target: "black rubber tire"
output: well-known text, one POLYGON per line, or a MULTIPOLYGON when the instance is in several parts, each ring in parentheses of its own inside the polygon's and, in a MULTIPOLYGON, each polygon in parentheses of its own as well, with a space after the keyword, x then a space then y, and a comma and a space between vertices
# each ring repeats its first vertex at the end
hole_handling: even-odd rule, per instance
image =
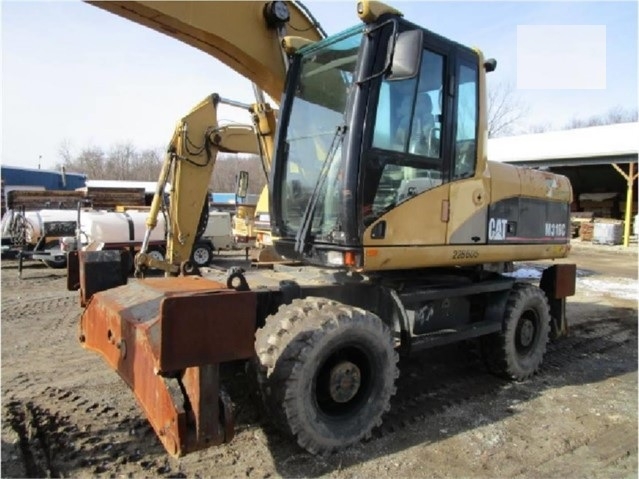
POLYGON ((525 283, 516 283, 511 291, 506 305, 503 331, 483 337, 481 341, 482 354, 489 370, 494 373, 507 378, 519 381, 527 379, 537 372, 542 364, 549 337, 551 316, 548 301, 544 292, 537 286, 525 283))
POLYGON ((398 356, 394 349, 391 331, 376 315, 364 310, 321 298, 295 299, 291 304, 281 306, 277 313, 268 318, 264 327, 256 332, 257 374, 263 401, 275 425, 288 434, 294 436, 301 447, 314 454, 328 454, 369 437, 373 428, 381 424, 382 416, 390 407, 390 399, 395 392, 395 381, 399 373, 397 367, 398 356), (335 395, 342 394, 345 389, 347 397, 336 399, 335 395))
POLYGON ((195 244, 192 251, 191 258, 192 263, 199 267, 207 266, 211 263, 213 255, 212 250, 210 246, 205 244, 195 244))

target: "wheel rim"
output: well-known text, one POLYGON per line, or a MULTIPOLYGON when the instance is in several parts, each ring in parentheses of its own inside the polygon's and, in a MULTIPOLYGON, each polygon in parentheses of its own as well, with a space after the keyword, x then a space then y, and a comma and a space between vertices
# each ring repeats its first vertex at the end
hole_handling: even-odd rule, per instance
POLYGON ((534 347, 537 340, 539 319, 536 313, 532 310, 528 310, 520 317, 516 331, 516 348, 518 353, 522 355, 528 354, 534 347))
POLYGON ((353 413, 365 403, 372 390, 373 372, 373 362, 367 353, 357 346, 348 346, 332 353, 321 365, 316 376, 314 391, 316 404, 319 411, 328 416, 341 416, 353 413))
POLYGON ((336 365, 330 370, 329 391, 331 398, 338 403, 346 403, 355 397, 361 385, 361 371, 357 365, 349 361, 342 361, 336 365))
POLYGON ((208 263, 210 255, 209 254, 208 250, 205 248, 199 247, 194 250, 193 255, 193 259, 196 264, 201 265, 208 263))
POLYGON ((164 256, 161 252, 156 250, 153 250, 148 252, 148 256, 154 259, 159 261, 163 261, 164 260, 164 256))

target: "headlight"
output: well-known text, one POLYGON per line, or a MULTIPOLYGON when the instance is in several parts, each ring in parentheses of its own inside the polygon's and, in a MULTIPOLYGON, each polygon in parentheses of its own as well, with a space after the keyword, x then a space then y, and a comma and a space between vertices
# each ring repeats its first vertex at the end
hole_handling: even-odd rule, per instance
POLYGON ((326 260, 327 264, 334 266, 343 266, 344 264, 344 260, 343 253, 339 251, 328 251, 326 254, 326 260))

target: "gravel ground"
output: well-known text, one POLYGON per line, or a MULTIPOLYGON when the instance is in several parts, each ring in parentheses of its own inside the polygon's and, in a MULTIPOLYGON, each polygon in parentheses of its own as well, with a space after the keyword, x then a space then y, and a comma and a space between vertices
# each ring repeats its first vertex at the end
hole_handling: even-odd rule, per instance
MULTIPOLYGON (((76 293, 66 292, 64 273, 30 263, 19 280, 15 261, 2 261, 1 323, 2 329, 2 477, 159 477, 374 477, 379 478, 416 477, 586 477, 590 478, 637 477, 637 251, 619 251, 576 244, 572 258, 579 265, 578 294, 569 302, 570 335, 550 345, 541 373, 522 383, 511 383, 488 374, 472 348, 455 346, 433 350, 401 362, 398 389, 389 414, 370 440, 325 458, 314 457, 274 430, 259 412, 258 400, 243 368, 237 364, 223 370, 225 384, 229 387, 236 411, 236 436, 231 443, 174 459, 167 456, 128 389, 99 357, 82 349, 77 340, 79 309, 76 293)), ((535 271, 539 262, 517 266, 535 271)))

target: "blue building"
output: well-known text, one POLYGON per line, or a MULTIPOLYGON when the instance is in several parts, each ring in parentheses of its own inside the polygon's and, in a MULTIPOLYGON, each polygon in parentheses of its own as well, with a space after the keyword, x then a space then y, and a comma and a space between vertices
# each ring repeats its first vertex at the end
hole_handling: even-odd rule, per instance
POLYGON ((0 174, 4 185, 5 191, 13 189, 21 189, 18 187, 30 187, 27 189, 64 190, 73 190, 86 186, 86 175, 75 173, 68 173, 63 171, 35 169, 7 166, 0 166, 0 174))

